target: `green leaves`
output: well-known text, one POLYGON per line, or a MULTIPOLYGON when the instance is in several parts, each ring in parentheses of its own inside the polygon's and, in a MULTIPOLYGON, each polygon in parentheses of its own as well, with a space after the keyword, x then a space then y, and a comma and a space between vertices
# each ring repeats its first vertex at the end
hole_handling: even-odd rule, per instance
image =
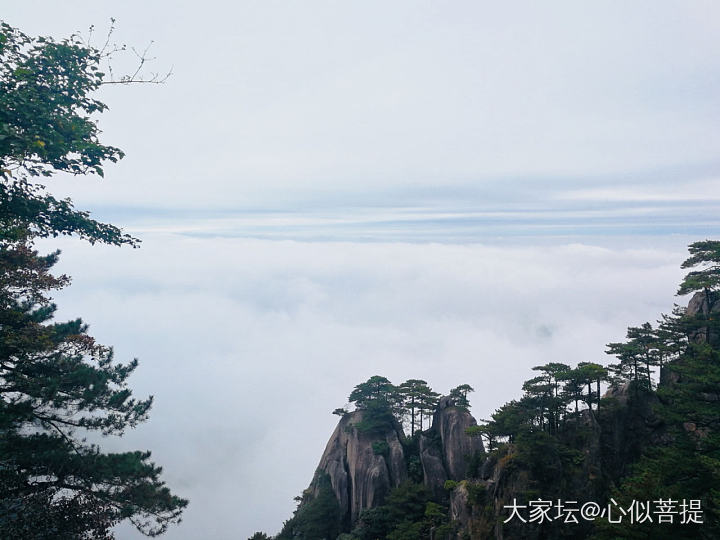
POLYGON ((58 200, 33 180, 59 173, 104 175, 104 163, 120 160, 124 154, 117 148, 101 144, 95 115, 108 107, 91 96, 104 80, 98 66, 102 54, 73 37, 58 42, 50 38, 32 38, 0 22, 0 538, 111 539, 113 526, 127 517, 143 534, 155 536, 177 521, 188 502, 173 495, 160 479, 161 469, 150 461, 150 452, 102 453, 97 446, 87 444, 84 437, 90 432, 118 435, 146 419, 153 399, 135 399, 126 382, 138 365, 137 359, 124 364, 114 361, 112 348, 95 343, 81 319, 62 322, 52 321, 56 310, 49 294, 69 284, 68 276, 53 276, 50 271, 57 261, 59 251, 41 257, 33 247, 34 240, 71 234, 91 242, 137 246, 139 241, 114 226, 93 220, 88 212, 77 210, 69 199, 58 200))
POLYGON ((0 127, 4 136, 0 143, 0 169, 13 170, 21 176, 25 173, 31 176, 47 176, 56 172, 67 172, 73 174, 101 174, 103 161, 115 162, 124 155, 118 148, 101 144, 98 139, 99 131, 96 120, 92 119, 93 114, 108 109, 105 104, 90 96, 103 83, 103 74, 96 69, 101 57, 100 52, 83 44, 75 37, 56 42, 50 38, 38 39, 30 38, 3 22, 0 26, 4 45, 0 51, 0 127))
POLYGON ((47 178, 58 172, 80 175, 95 174, 104 177, 104 163, 117 161, 125 155, 120 149, 102 144, 98 138, 100 131, 93 115, 108 109, 105 104, 93 98, 92 93, 103 83, 103 74, 96 69, 101 57, 99 52, 72 38, 57 42, 49 38, 31 38, 4 23, 0 23, 0 142, 0 241, 9 241, 26 231, 30 236, 41 237, 64 235, 76 235, 91 242, 137 245, 138 241, 124 234, 116 227, 92 220, 87 212, 76 210, 69 200, 57 200, 46 192, 44 186, 29 182, 34 176, 47 178))

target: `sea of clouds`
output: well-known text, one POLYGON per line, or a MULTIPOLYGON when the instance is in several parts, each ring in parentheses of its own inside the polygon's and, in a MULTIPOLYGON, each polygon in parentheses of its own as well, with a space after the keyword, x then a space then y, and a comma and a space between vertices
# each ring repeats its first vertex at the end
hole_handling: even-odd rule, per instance
MULTIPOLYGON (((180 234, 148 233, 138 251, 66 241, 59 269, 73 276, 74 285, 57 295, 59 318, 82 316, 100 342, 115 345, 117 360, 141 359, 130 385, 138 396, 156 396, 150 421, 119 439, 109 438, 100 441, 107 450, 151 449, 173 491, 191 500, 182 525, 171 529, 166 538, 245 538, 257 530, 276 533, 295 507, 292 498, 306 487, 337 419, 329 413, 345 403, 353 386, 378 373, 398 383, 410 378, 424 378, 440 393, 464 382, 473 385, 472 409, 477 418, 486 418, 501 404, 520 395, 521 383, 532 376, 531 367, 548 362, 609 361, 603 345, 623 338, 625 329, 670 311, 681 272, 685 239, 648 238, 620 246, 556 242, 513 244, 307 241, 185 236, 180 234)), ((130 540, 138 534, 123 525, 117 537, 130 540)))

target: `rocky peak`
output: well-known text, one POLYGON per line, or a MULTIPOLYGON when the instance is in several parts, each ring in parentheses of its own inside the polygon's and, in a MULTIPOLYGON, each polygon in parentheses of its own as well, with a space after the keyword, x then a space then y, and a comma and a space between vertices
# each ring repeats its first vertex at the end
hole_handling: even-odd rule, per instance
POLYGON ((458 480, 466 477, 469 462, 475 455, 484 453, 482 440, 478 437, 467 436, 466 430, 471 427, 477 425, 476 420, 466 409, 456 406, 452 398, 445 396, 440 401, 437 410, 434 415, 431 429, 439 434, 445 467, 449 479, 458 480))
MULTIPOLYGON (((404 436, 399 425, 390 426, 380 431, 365 432, 356 426, 363 420, 363 411, 356 411, 346 415, 341 419, 327 444, 317 469, 318 474, 326 473, 329 477, 331 486, 340 506, 344 523, 354 523, 362 510, 381 504, 389 491, 407 479, 407 472, 401 440, 404 436)), ((319 485, 316 478, 310 488, 314 496, 318 495, 319 485)))
MULTIPOLYGON (((320 491, 320 477, 327 475, 333 492, 339 504, 344 526, 349 527, 356 522, 362 511, 382 504, 391 490, 408 479, 404 442, 405 436, 400 425, 396 422, 383 428, 366 431, 357 427, 363 422, 364 410, 346 414, 342 417, 327 444, 318 466, 315 478, 308 489, 311 499, 316 498, 320 491)), ((436 496, 443 496, 445 480, 459 480, 465 477, 470 460, 476 455, 483 452, 481 439, 468 436, 465 431, 469 427, 476 425, 476 421, 468 411, 455 405, 451 398, 443 397, 434 416, 431 428, 419 435, 419 456, 423 470, 425 483, 436 496)))

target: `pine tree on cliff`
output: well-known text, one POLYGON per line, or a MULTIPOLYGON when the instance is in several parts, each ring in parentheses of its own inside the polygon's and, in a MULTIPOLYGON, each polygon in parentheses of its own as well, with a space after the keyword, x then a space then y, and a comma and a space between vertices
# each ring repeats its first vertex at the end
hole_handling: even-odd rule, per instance
POLYGON ((433 391, 431 391, 420 395, 420 400, 418 412, 419 412, 419 428, 422 432, 424 424, 424 420, 428 418, 428 428, 430 427, 429 420, 433 417, 438 405, 440 394, 433 391))
POLYGON ((386 428, 402 417, 402 399, 397 387, 384 377, 375 375, 363 383, 358 384, 351 393, 348 399, 350 403, 354 403, 357 410, 364 411, 363 418, 356 426, 360 430, 367 431, 380 430, 386 428))
POLYGON ((616 382, 633 379, 637 387, 642 379, 647 389, 652 390, 653 386, 652 375, 654 367, 658 366, 662 367, 663 361, 681 350, 675 346, 676 340, 667 323, 670 319, 665 317, 666 324, 655 330, 648 321, 639 327, 627 327, 627 342, 608 344, 607 354, 613 354, 621 361, 617 364, 610 365, 610 370, 614 373, 616 382))
POLYGON ((423 412, 427 410, 430 403, 437 399, 439 395, 430 388, 426 381, 418 379, 411 379, 401 384, 398 388, 399 393, 402 399, 402 404, 404 416, 409 419, 411 438, 417 430, 422 430, 422 424, 421 420, 423 412))
POLYGON ((688 273, 680 284, 677 294, 681 296, 698 291, 702 291, 707 292, 720 289, 720 241, 705 240, 693 243, 689 245, 688 250, 692 255, 681 264, 682 269, 701 267, 697 270, 694 270, 688 273))
POLYGON ((533 381, 535 382, 533 386, 538 398, 542 400, 544 408, 547 412, 548 418, 547 424, 551 432, 555 432, 559 427, 561 417, 565 410, 567 403, 565 396, 561 390, 561 384, 565 376, 570 370, 570 366, 566 364, 556 362, 552 362, 544 365, 533 367, 533 370, 541 372, 539 377, 526 382, 523 389, 533 381))
POLYGON ((456 406, 461 408, 468 411, 470 407, 470 403, 467 396, 470 392, 474 392, 474 389, 468 384, 462 384, 450 390, 449 396, 454 400, 456 406))
POLYGON ((703 291, 708 313, 708 320, 705 326, 705 338, 708 342, 710 338, 711 324, 710 310, 715 299, 713 293, 718 291, 720 287, 720 241, 705 240, 691 244, 688 248, 691 256, 682 263, 681 268, 699 268, 688 273, 680 284, 677 295, 682 296, 694 292, 703 291))
POLYGON ((398 390, 387 378, 376 375, 369 378, 366 382, 358 384, 353 390, 349 397, 349 402, 354 403, 358 409, 365 409, 374 404, 380 404, 388 407, 392 409, 396 406, 399 396, 398 390))
POLYGON ((642 351, 639 345, 635 341, 631 340, 626 342, 616 342, 608 344, 606 354, 613 355, 620 361, 616 364, 612 364, 608 367, 613 375, 613 380, 616 385, 626 381, 632 381, 636 392, 638 391, 640 385, 640 381, 649 377, 642 361, 642 351))

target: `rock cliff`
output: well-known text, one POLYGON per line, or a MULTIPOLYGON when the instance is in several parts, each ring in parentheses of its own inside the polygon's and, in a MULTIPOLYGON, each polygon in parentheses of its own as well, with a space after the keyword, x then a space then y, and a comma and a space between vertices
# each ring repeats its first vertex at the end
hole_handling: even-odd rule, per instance
MULTIPOLYGON (((328 442, 318 465, 316 476, 308 490, 313 497, 318 497, 320 488, 319 477, 326 474, 339 505, 343 523, 347 527, 355 523, 363 510, 375 507, 383 503, 390 490, 408 479, 408 442, 399 424, 388 425, 381 429, 367 431, 357 428, 363 419, 363 411, 355 411, 342 417, 328 442)), ((434 496, 443 497, 445 480, 459 480, 465 477, 470 463, 484 452, 481 439, 468 436, 464 431, 477 423, 469 412, 456 406, 450 398, 445 397, 440 400, 440 404, 434 416, 431 428, 418 436, 419 457, 423 472, 424 482, 434 496)))
MULTIPOLYGON (((385 430, 378 432, 366 433, 356 427, 362 420, 363 411, 356 411, 346 415, 341 419, 327 444, 318 466, 318 472, 327 474, 336 497, 345 523, 354 523, 362 510, 381 504, 389 491, 407 479, 407 470, 401 441, 404 436, 399 425, 388 426, 385 430)), ((315 479, 310 487, 314 495, 318 496, 319 484, 315 479)))
MULTIPOLYGON (((687 316, 699 317, 707 319, 716 319, 720 313, 720 300, 716 292, 708 291, 701 291, 694 294, 689 301, 686 311, 687 316)), ((716 325, 709 325, 696 330, 691 337, 696 343, 703 343, 708 342, 714 346, 720 345, 720 336, 716 325)))
POLYGON ((450 480, 460 480, 467 476, 469 463, 475 456, 484 452, 482 441, 479 437, 469 437, 466 433, 467 428, 477 425, 476 421, 469 412, 456 406, 450 397, 442 397, 434 416, 431 430, 437 432, 440 438, 445 469, 450 480))

